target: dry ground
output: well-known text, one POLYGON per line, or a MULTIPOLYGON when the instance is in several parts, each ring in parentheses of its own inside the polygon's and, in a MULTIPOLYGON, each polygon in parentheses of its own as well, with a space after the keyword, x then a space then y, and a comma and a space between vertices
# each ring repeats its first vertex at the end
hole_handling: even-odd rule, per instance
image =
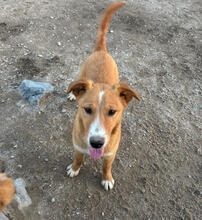
POLYGON ((71 179, 66 176, 66 166, 72 162, 72 146, 71 135, 73 122, 76 110, 76 103, 69 102, 65 92, 68 85, 76 76, 80 65, 93 49, 98 21, 102 11, 111 1, 76 0, 26 0, 0 0, 0 169, 6 171, 12 178, 23 177, 27 183, 27 190, 32 200, 32 205, 21 212, 14 201, 3 213, 11 220, 55 220, 78 219, 110 219, 114 220, 129 219, 202 219, 201 209, 202 151, 200 144, 200 115, 202 107, 200 103, 201 88, 202 48, 202 31, 201 27, 202 13, 202 0, 127 0, 127 6, 118 11, 113 18, 107 38, 108 49, 118 64, 121 79, 126 81, 137 90, 144 101, 140 102, 134 100, 128 107, 124 114, 122 129, 122 137, 116 160, 113 166, 113 173, 115 180, 115 188, 110 192, 105 192, 100 185, 101 175, 101 160, 96 162, 87 157, 78 177, 71 179), (18 93, 17 87, 23 79, 28 79, 49 82, 55 86, 55 92, 42 103, 39 110, 32 108, 18 93))

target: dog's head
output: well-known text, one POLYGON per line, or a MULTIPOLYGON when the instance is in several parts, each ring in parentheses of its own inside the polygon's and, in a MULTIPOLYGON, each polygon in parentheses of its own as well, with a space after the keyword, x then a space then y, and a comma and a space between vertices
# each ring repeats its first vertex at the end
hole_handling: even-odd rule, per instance
POLYGON ((112 86, 104 84, 98 83, 93 83, 92 81, 85 78, 82 78, 78 80, 71 83, 68 88, 67 93, 71 92, 75 95, 78 102, 78 112, 77 118, 79 125, 83 132, 85 141, 89 148, 99 149, 103 149, 107 144, 110 139, 110 137, 116 133, 116 129, 120 126, 121 118, 123 110, 126 108, 127 104, 131 101, 133 97, 140 101, 140 98, 138 94, 124 82, 120 82, 120 83, 112 86))

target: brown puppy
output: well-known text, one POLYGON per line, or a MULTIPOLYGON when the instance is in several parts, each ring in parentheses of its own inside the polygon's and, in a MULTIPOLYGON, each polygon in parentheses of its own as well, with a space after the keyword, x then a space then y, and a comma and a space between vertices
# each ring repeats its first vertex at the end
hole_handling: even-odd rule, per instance
POLYGON ((98 30, 94 51, 85 61, 81 67, 80 72, 79 79, 70 84, 67 93, 70 93, 70 99, 76 98, 78 102, 78 110, 74 124, 73 133, 73 143, 75 151, 73 164, 67 167, 67 174, 71 177, 78 175, 83 159, 84 154, 89 154, 93 159, 97 159, 103 156, 104 159, 103 164, 103 169, 102 184, 106 190, 113 188, 114 182, 111 172, 111 167, 117 151, 120 139, 121 131, 121 125, 122 113, 131 99, 134 97, 140 101, 140 98, 138 94, 124 82, 119 82, 118 70, 115 62, 106 50, 106 41, 105 37, 112 14, 126 3, 118 2, 110 5, 106 10, 101 20, 98 30))
POLYGON ((14 196, 15 192, 15 187, 13 182, 12 179, 8 178, 7 178, 6 174, 0 173, 0 211, 11 202, 14 196))

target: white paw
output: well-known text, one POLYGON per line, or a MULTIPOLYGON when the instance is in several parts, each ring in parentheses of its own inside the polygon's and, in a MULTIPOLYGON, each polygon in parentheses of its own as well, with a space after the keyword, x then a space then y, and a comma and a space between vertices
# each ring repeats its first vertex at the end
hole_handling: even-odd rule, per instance
POLYGON ((67 175, 71 177, 77 176, 79 174, 80 168, 76 171, 75 172, 72 168, 72 164, 70 164, 67 168, 67 175))
POLYGON ((114 184, 114 179, 111 180, 113 181, 103 180, 101 183, 104 187, 105 190, 111 190, 113 188, 114 184))
POLYGON ((76 99, 75 95, 71 92, 69 93, 67 98, 71 101, 77 100, 76 99))

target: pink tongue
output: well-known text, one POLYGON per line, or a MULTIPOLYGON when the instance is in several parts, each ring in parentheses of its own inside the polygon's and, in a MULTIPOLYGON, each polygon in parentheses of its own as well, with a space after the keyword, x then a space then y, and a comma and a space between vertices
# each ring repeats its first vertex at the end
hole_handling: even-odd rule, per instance
POLYGON ((91 147, 89 150, 90 151, 90 155, 94 160, 95 158, 95 160, 100 158, 103 154, 104 152, 104 148, 102 148, 96 149, 91 147))

